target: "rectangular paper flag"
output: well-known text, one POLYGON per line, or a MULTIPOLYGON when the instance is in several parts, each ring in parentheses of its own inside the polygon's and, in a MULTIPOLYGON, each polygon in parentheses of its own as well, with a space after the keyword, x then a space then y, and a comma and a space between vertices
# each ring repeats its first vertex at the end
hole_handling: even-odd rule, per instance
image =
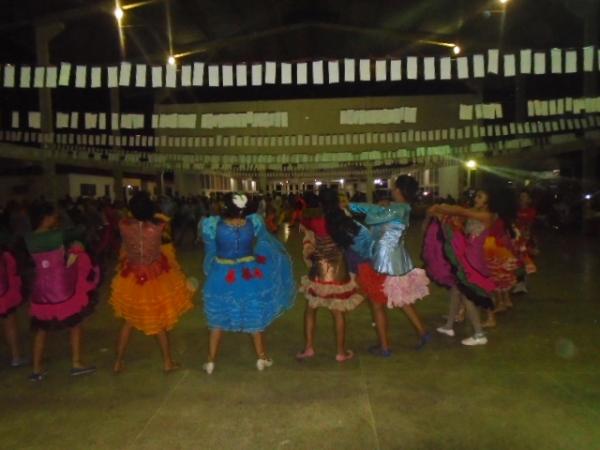
POLYGON ((11 118, 11 127, 14 128, 19 128, 19 112, 17 111, 12 111, 11 118))
POLYGON ((508 54, 504 55, 504 76, 507 77, 511 77, 515 76, 516 72, 515 63, 515 55, 513 54, 508 54))
POLYGON ((545 74, 546 70, 546 54, 541 52, 536 52, 534 55, 534 73, 537 74, 545 74))
POLYGON ((329 61, 328 64, 328 81, 330 84, 339 83, 339 62, 337 61, 329 61))
POLYGON ((8 64, 7 63, 4 67, 4 87, 9 88, 11 88, 15 86, 15 66, 8 64))
POLYGON ((323 61, 314 61, 312 64, 312 72, 313 84, 323 84, 324 80, 323 65, 323 61))
POLYGON ((233 66, 231 65, 223 65, 222 68, 222 82, 223 86, 228 87, 230 87, 234 85, 233 76, 233 66))
POLYGON ((73 129, 77 129, 78 127, 78 119, 79 115, 78 112, 71 112, 70 119, 70 128, 73 129))
POLYGON ((345 59, 344 62, 344 81, 347 82, 354 82, 355 80, 355 61, 352 59, 345 59))
POLYGON ((167 64, 165 67, 165 87, 172 88, 176 88, 177 66, 174 64, 167 64))
POLYGON ((217 65, 209 65, 208 68, 208 85, 211 87, 218 87, 220 83, 219 78, 219 66, 217 65))
POLYGON ((163 68, 160 66, 154 66, 151 68, 152 78, 152 86, 153 88, 157 88, 162 87, 162 74, 163 68))
POLYGON ((387 78, 387 70, 386 65, 387 61, 385 60, 377 60, 375 64, 376 72, 376 81, 385 81, 387 78))
POLYGON ((551 51, 551 73, 555 74, 562 73, 562 49, 557 48, 553 48, 551 51))
POLYGON ((181 69, 181 86, 186 87, 190 87, 191 85, 192 73, 192 69, 191 65, 183 65, 181 69))
POLYGON ((60 66, 59 78, 58 83, 59 86, 67 86, 69 85, 71 69, 71 65, 72 64, 63 62, 60 66))
POLYGON ((406 69, 406 73, 407 79, 417 79, 418 70, 417 63, 417 57, 407 57, 406 60, 407 65, 406 69))
POLYGON ((475 78, 483 78, 485 74, 484 63, 485 63, 484 58, 484 56, 480 54, 475 54, 477 55, 473 55, 473 73, 475 78))
POLYGON ((107 67, 107 87, 110 88, 116 88, 118 85, 118 68, 114 66, 110 67, 107 67))
POLYGON ((401 60, 395 59, 397 60, 391 60, 390 65, 390 80, 393 81, 399 81, 402 79, 401 60))
POLYGON ((292 83, 292 64, 288 63, 281 63, 281 83, 284 84, 288 85, 292 83))
POLYGON ((359 63, 360 81, 370 81, 370 60, 368 59, 361 59, 359 63))
POLYGON ((44 87, 45 75, 45 67, 41 66, 43 67, 36 67, 34 70, 34 88, 40 88, 44 87))
POLYGON ((203 85, 204 73, 204 63, 198 62, 197 62, 193 64, 193 68, 192 85, 195 86, 201 86, 203 85))
POLYGON ((473 118, 473 105, 471 105, 461 104, 459 108, 459 119, 462 120, 472 120, 473 118))
POLYGON ((588 47, 584 47, 583 51, 584 59, 583 68, 584 66, 584 71, 589 72, 593 71, 594 69, 594 63, 595 47, 593 46, 586 46, 588 47))
POLYGON ((298 85, 302 85, 307 84, 307 63, 297 63, 296 66, 296 82, 298 85))
POLYGON ((565 65, 566 65, 565 69, 565 73, 576 73, 577 71, 577 51, 575 50, 567 50, 566 53, 565 65))
POLYGON ((440 58, 440 79, 443 80, 447 80, 451 79, 451 58, 449 57, 444 57, 440 58))
POLYGON ((275 84, 276 80, 276 63, 274 62, 266 62, 265 65, 265 84, 275 84))
POLYGON ((132 66, 131 63, 127 62, 122 62, 120 66, 119 79, 119 86, 126 87, 130 85, 131 81, 131 70, 132 66))
POLYGON ((46 87, 51 88, 56 88, 57 84, 57 67, 53 66, 51 66, 46 68, 46 87))
POLYGON ((436 78, 435 65, 436 58, 432 57, 426 57, 422 60, 424 61, 424 79, 427 80, 433 80, 436 78))
POLYGON ((31 85, 31 67, 29 66, 22 66, 20 70, 20 88, 29 88, 31 85))
POLYGON ((137 64, 136 67, 136 75, 135 86, 138 87, 146 87, 146 80, 147 66, 144 64, 137 64))
POLYGON ((236 85, 239 86, 246 86, 247 84, 247 65, 245 64, 237 64, 236 67, 236 85))
POLYGON ((487 69, 488 73, 499 74, 499 50, 497 49, 492 49, 488 50, 488 62, 487 69))
POLYGON ((261 86, 262 84, 262 65, 260 64, 253 64, 251 70, 252 85, 255 86, 261 86))
POLYGON ((529 49, 525 49, 520 51, 520 73, 523 74, 531 74, 531 68, 532 60, 531 62, 532 51, 529 49))
POLYGON ((77 67, 76 65, 75 82, 75 87, 78 88, 85 88, 87 83, 87 66, 79 65, 77 67))
POLYGON ((467 57, 459 57, 456 59, 457 63, 457 75, 459 79, 464 79, 469 78, 469 74, 468 59, 467 57))
POLYGON ((92 67, 91 70, 91 85, 90 83, 91 88, 100 88, 101 86, 101 73, 102 71, 101 67, 92 67))

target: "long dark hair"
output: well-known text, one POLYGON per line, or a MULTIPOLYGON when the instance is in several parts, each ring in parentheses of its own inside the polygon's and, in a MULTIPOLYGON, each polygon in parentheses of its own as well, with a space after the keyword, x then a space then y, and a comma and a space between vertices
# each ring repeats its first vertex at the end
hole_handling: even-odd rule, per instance
POLYGON ((395 186, 402 194, 405 199, 408 203, 413 203, 416 199, 418 191, 419 185, 416 179, 409 175, 401 175, 397 177, 395 182, 395 186))
POLYGON ((359 231, 359 227, 350 216, 349 218, 340 207, 339 202, 339 195, 337 191, 333 189, 322 189, 319 194, 319 198, 322 210, 325 218, 327 233, 330 235, 334 242, 343 248, 348 248, 353 244, 354 238, 359 231))
POLYGON ((149 193, 145 191, 138 191, 133 195, 129 201, 129 208, 134 218, 142 222, 151 221, 156 213, 156 206, 150 197, 149 193))
POLYGON ((499 217, 503 222, 507 230, 513 238, 515 235, 513 226, 517 216, 518 210, 518 203, 516 194, 514 190, 508 187, 491 185, 480 189, 488 195, 488 209, 499 217))

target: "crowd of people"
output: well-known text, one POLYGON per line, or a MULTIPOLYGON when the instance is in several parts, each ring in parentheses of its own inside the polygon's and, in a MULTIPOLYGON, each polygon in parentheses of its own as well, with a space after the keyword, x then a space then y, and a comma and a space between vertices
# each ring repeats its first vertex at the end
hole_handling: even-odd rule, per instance
POLYGON ((109 270, 115 267, 109 302, 121 323, 113 371, 120 374, 125 368, 126 350, 133 330, 155 337, 162 354, 162 369, 168 373, 180 367, 172 356, 169 333, 191 307, 197 287, 185 274, 178 262, 175 247, 186 242, 203 243, 204 262, 203 307, 209 330, 207 358, 203 368, 209 374, 214 372, 224 332, 240 332, 252 335, 258 371, 271 367, 264 331, 293 305, 298 291, 307 299, 303 319, 305 341, 295 358, 302 362, 315 356, 316 318, 319 310, 330 310, 335 327, 335 360, 341 363, 354 358, 354 351, 346 346, 346 317, 365 301, 369 303, 378 340, 367 352, 383 359, 392 355, 388 316, 395 308, 403 311, 416 331, 416 349, 425 347, 433 337, 418 313, 418 302, 429 295, 430 280, 449 290, 449 310, 445 324, 437 328, 438 333, 453 338, 455 323, 466 317, 474 333, 461 341, 467 347, 487 344, 486 328, 497 326, 497 314, 513 307, 512 292, 527 292, 526 277, 536 271, 537 244, 533 230, 537 213, 526 190, 518 197, 505 186, 480 188, 471 205, 437 202, 425 209, 423 253, 424 268, 416 267, 405 243, 413 205, 419 194, 418 181, 407 175, 398 176, 391 190, 378 192, 373 204, 331 188, 300 194, 265 196, 229 193, 208 196, 152 198, 147 192, 135 192, 127 204, 103 199, 62 199, 55 206, 42 198, 30 204, 11 202, 1 211, 0 310, 13 368, 32 363, 31 381, 45 379, 44 352, 48 336, 55 330, 70 329, 71 376, 93 373, 97 368, 86 363, 82 354, 83 323, 94 310, 99 282, 111 278, 109 270), (286 222, 303 232, 303 259, 307 270, 297 286, 287 248, 277 237, 278 228, 286 222), (34 332, 32 358, 24 358, 15 313, 27 299, 34 332))

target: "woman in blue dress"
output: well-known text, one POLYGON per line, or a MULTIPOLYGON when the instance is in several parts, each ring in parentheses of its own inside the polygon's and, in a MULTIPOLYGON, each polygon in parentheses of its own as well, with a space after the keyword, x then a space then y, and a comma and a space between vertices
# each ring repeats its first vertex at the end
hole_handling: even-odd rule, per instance
POLYGON ((417 331, 419 338, 417 349, 422 348, 431 338, 413 305, 418 300, 429 294, 429 281, 424 270, 415 267, 405 247, 405 235, 408 228, 411 208, 410 203, 416 198, 418 183, 413 177, 402 175, 396 179, 392 192, 394 202, 383 205, 360 203, 349 203, 351 212, 366 214, 365 222, 371 231, 372 243, 358 235, 354 244, 365 248, 357 250, 365 259, 370 258, 371 262, 358 265, 358 282, 367 295, 371 303, 380 344, 369 347, 370 353, 378 356, 387 357, 391 355, 388 333, 388 321, 385 308, 401 308, 417 331))
POLYGON ((256 367, 260 372, 274 363, 267 355, 264 340, 264 330, 279 316, 286 310, 292 307, 296 294, 291 261, 282 243, 275 238, 267 231, 262 217, 257 214, 249 214, 250 207, 247 196, 241 194, 226 194, 225 199, 225 210, 222 217, 212 216, 202 221, 202 234, 205 245, 204 269, 206 280, 203 291, 204 297, 204 308, 210 332, 208 360, 203 367, 208 374, 213 373, 221 339, 224 332, 242 332, 251 334, 257 356, 256 367))

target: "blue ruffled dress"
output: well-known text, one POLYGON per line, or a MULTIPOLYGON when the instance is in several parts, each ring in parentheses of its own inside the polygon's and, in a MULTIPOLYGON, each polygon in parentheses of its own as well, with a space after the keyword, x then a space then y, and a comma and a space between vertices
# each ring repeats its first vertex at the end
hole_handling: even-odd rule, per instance
POLYGON ((209 217, 202 221, 202 234, 205 245, 204 269, 206 280, 203 290, 204 300, 204 308, 209 328, 228 331, 254 333, 262 331, 286 310, 293 306, 296 294, 296 290, 291 261, 282 243, 275 238, 267 231, 262 217, 256 214, 248 215, 244 226, 236 227, 227 224, 221 217, 209 217))

